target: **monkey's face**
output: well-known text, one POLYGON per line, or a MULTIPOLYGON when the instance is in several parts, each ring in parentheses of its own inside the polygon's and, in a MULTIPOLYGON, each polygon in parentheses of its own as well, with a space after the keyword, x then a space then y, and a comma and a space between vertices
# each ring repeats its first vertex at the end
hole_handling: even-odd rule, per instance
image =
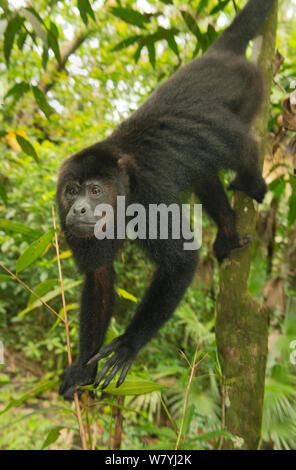
POLYGON ((63 200, 66 214, 65 217, 65 225, 67 230, 73 235, 80 238, 90 238, 94 237, 94 227, 99 218, 95 216, 95 208, 100 204, 113 204, 113 198, 114 194, 110 190, 110 186, 105 182, 101 180, 91 179, 81 183, 77 181, 69 181, 64 188, 63 200))

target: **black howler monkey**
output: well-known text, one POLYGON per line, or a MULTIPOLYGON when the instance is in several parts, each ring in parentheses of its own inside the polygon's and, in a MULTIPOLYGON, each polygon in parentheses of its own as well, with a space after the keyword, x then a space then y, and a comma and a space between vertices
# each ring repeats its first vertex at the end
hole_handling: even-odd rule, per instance
POLYGON ((263 86, 259 70, 245 59, 245 50, 249 41, 258 34, 275 0, 249 0, 247 4, 209 50, 200 58, 193 60, 174 74, 154 91, 144 104, 127 119, 105 140, 82 150, 65 161, 60 172, 57 192, 61 225, 79 268, 85 275, 80 314, 80 347, 78 360, 63 372, 60 393, 69 400, 78 386, 92 383, 99 384, 106 375, 103 387, 107 386, 116 373, 121 371, 117 386, 121 384, 138 352, 170 317, 180 301, 193 276, 197 261, 197 251, 184 251, 182 239, 151 239, 138 241, 157 266, 154 278, 124 334, 114 340, 100 351, 112 313, 114 293, 114 275, 112 263, 123 242, 121 238, 98 240, 94 235, 94 226, 98 218, 93 214, 97 204, 111 204, 116 213, 116 196, 125 196, 127 204, 140 203, 146 208, 151 204, 166 204, 179 203, 179 194, 185 190, 193 190, 199 198, 204 208, 217 224, 218 231, 214 246, 215 255, 220 262, 234 249, 244 246, 250 239, 237 234, 234 214, 218 176, 220 168, 233 169, 237 174, 229 188, 243 191, 260 203, 266 193, 266 185, 261 175, 257 146, 250 134, 251 123, 261 103, 263 86), (106 363, 96 379, 98 360, 113 353, 106 363))

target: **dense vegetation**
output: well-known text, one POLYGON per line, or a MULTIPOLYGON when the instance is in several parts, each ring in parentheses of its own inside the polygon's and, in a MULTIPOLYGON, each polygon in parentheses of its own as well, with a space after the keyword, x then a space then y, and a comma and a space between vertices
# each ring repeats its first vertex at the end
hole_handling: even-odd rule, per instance
MULTIPOLYGON (((66 337, 52 216, 58 168, 66 156, 103 138, 147 96, 162 81, 181 65, 205 51, 234 14, 234 5, 243 6, 241 1, 192 0, 188 2, 161 0, 138 1, 42 0, 30 4, 20 0, 1 0, 0 5, 0 89, 2 105, 0 111, 1 162, 0 173, 0 263, 18 276, 16 281, 4 268, 0 270, 0 339, 3 346, 5 363, 0 366, 0 449, 67 449, 81 446, 74 405, 58 397, 58 375, 67 364, 66 337), (20 280, 60 314, 59 319, 18 281, 20 280)), ((124 449, 174 449, 177 443, 183 449, 213 449, 221 447, 223 439, 230 438, 239 449, 242 440, 223 429, 223 407, 227 406, 227 385, 223 381, 217 353, 214 325, 219 273, 212 249, 216 228, 204 215, 201 260, 194 281, 174 316, 138 357, 118 395, 112 385, 82 405, 83 420, 88 422, 87 445, 101 449, 120 447, 124 449), (196 363, 194 380, 191 373, 196 363)), ((269 192, 258 213, 249 284, 250 293, 269 310, 269 351, 266 374, 261 449, 296 449, 296 193, 296 65, 294 59, 296 44, 296 2, 283 0, 280 5, 277 47, 280 52, 276 58, 268 124, 269 144, 264 163, 264 174, 269 185, 269 192)), ((108 333, 108 341, 123 331, 153 273, 153 266, 130 240, 116 262, 117 284, 116 313, 108 333)), ((80 279, 64 240, 60 236, 59 243, 73 357, 77 346, 80 279)), ((222 175, 226 185, 232 175, 222 175)))

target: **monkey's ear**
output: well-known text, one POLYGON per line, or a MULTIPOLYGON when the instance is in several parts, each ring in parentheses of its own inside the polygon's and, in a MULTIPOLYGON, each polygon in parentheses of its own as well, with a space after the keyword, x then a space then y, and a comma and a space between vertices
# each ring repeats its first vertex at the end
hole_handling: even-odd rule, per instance
POLYGON ((127 179, 129 183, 129 186, 131 190, 135 187, 136 178, 137 166, 134 160, 130 155, 124 155, 126 154, 119 156, 118 163, 118 167, 120 168, 127 179))
POLYGON ((135 170, 136 166, 133 158, 130 155, 124 154, 120 156, 118 160, 118 165, 120 169, 121 169, 128 174, 129 174, 135 170))

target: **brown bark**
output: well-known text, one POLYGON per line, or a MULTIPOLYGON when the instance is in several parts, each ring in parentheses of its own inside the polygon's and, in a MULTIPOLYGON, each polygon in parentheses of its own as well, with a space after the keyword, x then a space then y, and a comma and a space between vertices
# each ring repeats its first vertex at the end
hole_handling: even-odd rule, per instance
MULTIPOLYGON (((252 252, 251 244, 243 249, 234 250, 231 255, 222 265, 220 269, 220 280, 216 311, 216 335, 219 358, 223 377, 222 394, 223 398, 222 403, 225 429, 238 437, 237 441, 226 440, 219 446, 224 449, 257 449, 260 442, 268 336, 268 312, 250 296, 248 289, 248 282, 252 252)), ((269 95, 271 86, 277 21, 277 4, 264 27, 263 38, 258 63, 262 71, 265 85, 265 99, 260 113, 255 124, 255 134, 258 140, 262 159, 267 149, 267 126, 269 110, 269 95)), ((234 207, 236 212, 238 230, 241 235, 255 233, 256 210, 253 201, 242 193, 236 193, 234 199, 234 207)))

